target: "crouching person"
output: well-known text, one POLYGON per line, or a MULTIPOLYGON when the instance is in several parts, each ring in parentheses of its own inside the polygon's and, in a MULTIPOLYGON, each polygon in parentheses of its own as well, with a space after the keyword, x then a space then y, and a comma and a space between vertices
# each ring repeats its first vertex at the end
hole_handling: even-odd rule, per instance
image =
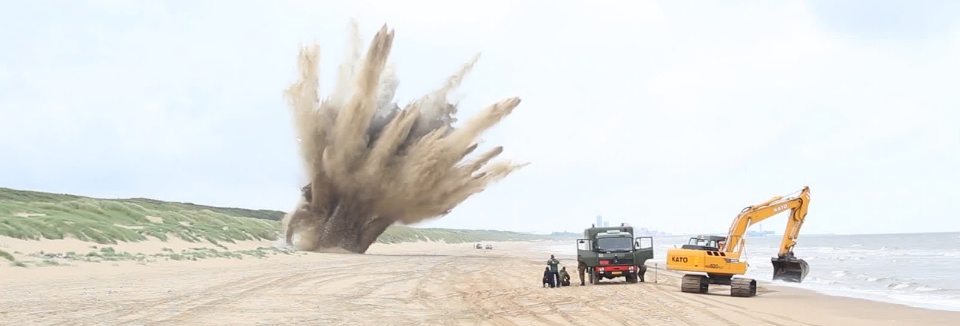
POLYGON ((550 288, 554 288, 556 286, 553 272, 551 271, 549 267, 545 267, 545 271, 544 272, 542 281, 543 285, 543 287, 547 287, 549 285, 550 288))
POLYGON ((565 266, 563 266, 559 273, 560 277, 560 286, 570 286, 570 280, 571 278, 567 271, 565 266))

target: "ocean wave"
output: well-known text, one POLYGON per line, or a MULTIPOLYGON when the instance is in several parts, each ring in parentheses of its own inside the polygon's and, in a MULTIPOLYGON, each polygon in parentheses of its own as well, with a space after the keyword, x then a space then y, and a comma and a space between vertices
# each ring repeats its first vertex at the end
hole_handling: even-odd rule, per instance
POLYGON ((891 256, 908 256, 929 257, 951 255, 960 255, 960 251, 956 250, 941 250, 919 249, 888 249, 884 250, 858 249, 835 249, 833 250, 826 250, 818 252, 819 253, 851 255, 872 256, 888 257, 891 256))
POLYGON ((860 288, 864 287, 881 288, 885 288, 891 290, 898 290, 901 292, 911 291, 922 292, 933 292, 945 290, 941 288, 913 280, 890 277, 879 276, 862 273, 855 273, 845 270, 835 270, 830 272, 831 278, 811 277, 810 282, 828 285, 844 285, 850 288, 860 288))
POLYGON ((805 289, 828 295, 848 297, 868 300, 885 302, 923 308, 952 311, 960 311, 960 291, 951 290, 947 291, 939 289, 920 287, 914 287, 917 291, 910 292, 874 290, 848 287, 839 282, 829 281, 821 283, 817 282, 812 284, 806 283, 801 284, 776 281, 772 282, 779 286, 785 286, 805 289))
MULTIPOLYGON (((884 250, 859 248, 844 248, 821 246, 796 251, 797 256, 809 262, 822 262, 831 266, 833 262, 847 262, 866 263, 881 259, 884 263, 911 264, 926 264, 935 263, 940 264, 937 259, 960 257, 960 250, 900 249, 888 249, 884 250), (929 258, 935 259, 932 261, 925 260, 929 258)), ((752 263, 760 263, 776 255, 777 248, 751 248, 750 255, 745 255, 748 261, 752 263)))
POLYGON ((929 292, 942 291, 945 289, 942 289, 934 287, 928 287, 923 285, 916 287, 916 291, 921 292, 929 292))

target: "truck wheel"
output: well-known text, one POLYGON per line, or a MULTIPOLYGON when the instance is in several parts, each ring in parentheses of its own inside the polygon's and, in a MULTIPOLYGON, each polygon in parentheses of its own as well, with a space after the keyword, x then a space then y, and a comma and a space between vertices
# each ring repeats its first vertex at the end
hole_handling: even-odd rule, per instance
POLYGON ((596 272, 591 272, 591 278, 592 284, 599 284, 600 282, 601 276, 596 272))
POLYGON ((638 276, 634 274, 628 274, 626 277, 627 284, 628 283, 637 283, 638 281, 638 276))

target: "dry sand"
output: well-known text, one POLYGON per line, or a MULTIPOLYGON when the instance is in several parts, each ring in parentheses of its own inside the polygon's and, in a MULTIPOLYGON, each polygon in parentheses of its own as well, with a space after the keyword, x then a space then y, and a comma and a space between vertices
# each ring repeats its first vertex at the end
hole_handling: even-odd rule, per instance
MULTIPOLYGON (((0 325, 527 325, 957 325, 960 313, 936 311, 856 299, 827 296, 804 290, 766 286, 754 298, 731 298, 718 287, 716 294, 696 295, 679 292, 677 276, 669 272, 649 270, 646 283, 630 284, 608 280, 608 284, 579 286, 573 256, 555 253, 573 274, 574 286, 555 289, 541 288, 540 279, 549 252, 542 252, 539 248, 553 243, 497 243, 492 250, 475 250, 472 244, 419 243, 392 245, 375 244, 366 255, 310 253, 272 256, 265 259, 216 259, 146 263, 78 263, 73 266, 19 267, 0 266, 0 325)), ((55 246, 68 247, 68 242, 32 242, 0 239, 0 250, 30 252, 55 246)), ((146 251, 193 245, 149 242, 116 249, 138 248, 146 251)), ((78 252, 84 251, 90 243, 72 242, 78 252)), ((269 246, 269 243, 246 243, 243 247, 269 246)))

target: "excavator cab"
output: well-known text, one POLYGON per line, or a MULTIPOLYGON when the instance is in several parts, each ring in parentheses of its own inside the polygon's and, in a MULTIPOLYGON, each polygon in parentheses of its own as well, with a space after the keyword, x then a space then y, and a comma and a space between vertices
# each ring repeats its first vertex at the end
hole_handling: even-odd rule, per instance
POLYGON ((716 251, 723 246, 722 245, 726 240, 725 236, 701 235, 695 237, 691 237, 688 242, 688 243, 681 246, 682 249, 703 250, 710 251, 716 251))
POLYGON ((807 275, 809 268, 808 264, 802 259, 795 257, 791 251, 787 254, 772 258, 771 259, 774 271, 773 280, 779 280, 794 283, 801 283, 807 275))

